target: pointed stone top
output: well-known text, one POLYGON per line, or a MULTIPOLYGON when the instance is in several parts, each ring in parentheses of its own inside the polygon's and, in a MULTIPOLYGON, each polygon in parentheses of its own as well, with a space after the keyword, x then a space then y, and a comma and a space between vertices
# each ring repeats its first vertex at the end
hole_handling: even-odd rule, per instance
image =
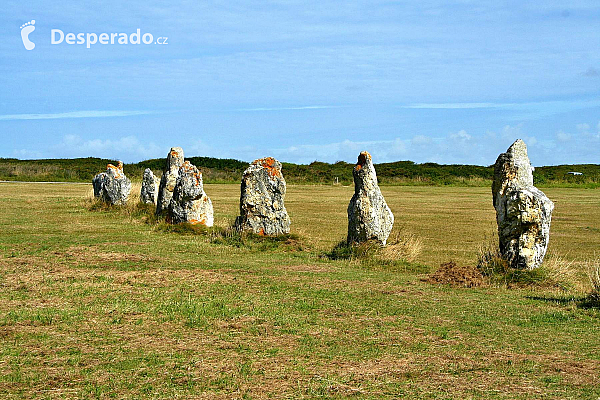
POLYGON ((184 153, 182 147, 172 147, 169 152, 167 157, 167 161, 166 170, 178 169, 183 165, 184 159, 184 153))
POLYGON ((180 172, 188 173, 201 174, 201 173, 195 165, 193 165, 190 161, 186 161, 181 165, 180 170, 180 172))
POLYGON ((355 170, 359 170, 364 169, 365 165, 370 164, 372 165, 372 158, 370 154, 366 151, 363 151, 359 154, 357 163, 354 168, 355 170))
POLYGON ((527 147, 524 141, 520 139, 518 139, 508 148, 507 153, 513 154, 513 157, 520 158, 528 158, 527 151, 527 147))
POLYGON ((492 191, 494 198, 494 205, 496 206, 499 198, 504 193, 507 188, 527 188, 533 186, 533 168, 528 157, 526 144, 519 138, 509 147, 506 153, 501 153, 496 161, 494 169, 494 177, 492 187, 492 191))
POLYGON ((179 175, 188 175, 192 176, 195 180, 195 184, 198 185, 202 185, 202 172, 194 165, 189 161, 185 161, 179 169, 179 175))
POLYGON ((363 151, 358 155, 358 160, 356 164, 353 169, 353 174, 355 186, 355 192, 368 188, 378 186, 376 172, 373 164, 371 155, 367 151, 363 151))

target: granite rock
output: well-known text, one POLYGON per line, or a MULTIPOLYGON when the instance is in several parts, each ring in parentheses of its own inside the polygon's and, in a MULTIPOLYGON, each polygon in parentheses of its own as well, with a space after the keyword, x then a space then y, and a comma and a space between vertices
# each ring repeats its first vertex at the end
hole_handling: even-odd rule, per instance
POLYGON ((393 226, 394 220, 394 216, 387 204, 379 188, 375 169, 373 165, 371 156, 368 152, 364 151, 358 156, 358 161, 353 170, 353 175, 355 188, 355 192, 350 202, 347 210, 348 216, 348 235, 347 239, 348 243, 360 243, 369 240, 375 240, 385 245, 393 226))
POLYGON ((169 207, 169 211, 168 220, 173 223, 180 223, 201 224, 208 227, 213 226, 213 208, 211 200, 204 192, 202 174, 196 167, 188 161, 185 161, 178 171, 177 177, 169 207))
POLYGON ((180 167, 184 164, 184 153, 182 147, 172 147, 170 150, 166 160, 166 164, 160 182, 158 192, 156 214, 164 216, 168 214, 169 205, 171 201, 176 183, 180 167))
POLYGON ((500 252, 512 268, 533 269, 539 267, 542 263, 547 250, 549 240, 551 219, 554 204, 545 194, 533 185, 533 168, 528 157, 526 144, 520 138, 510 146, 506 153, 500 154, 495 164, 492 188, 493 202, 495 208, 498 228, 500 252))
POLYGON ((279 235, 289 233, 291 222, 284 203, 286 191, 286 183, 282 173, 282 166, 280 162, 270 156, 252 162, 243 174, 241 184, 240 207, 240 214, 237 218, 235 224, 238 229, 250 231, 260 235, 279 235))

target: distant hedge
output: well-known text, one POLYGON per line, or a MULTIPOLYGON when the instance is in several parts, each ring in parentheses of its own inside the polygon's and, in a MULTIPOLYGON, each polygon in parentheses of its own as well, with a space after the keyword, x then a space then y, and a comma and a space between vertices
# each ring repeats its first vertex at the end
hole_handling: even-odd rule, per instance
MULTIPOLYGON (((432 163, 417 164, 411 161, 396 161, 398 162, 375 164, 380 184, 395 185, 424 185, 489 186, 493 175, 493 166, 461 165, 447 165, 432 163)), ((60 159, 22 160, 10 158, 0 158, 0 180, 27 181, 45 181, 90 182, 94 175, 105 170, 108 163, 115 163, 116 160, 87 157, 89 158, 60 159)), ((308 165, 288 163, 283 163, 283 173, 288 183, 305 184, 338 184, 348 185, 352 183, 352 164, 341 161, 333 164, 316 161, 308 165)), ((600 164, 582 164, 536 167, 534 174, 535 183, 544 186, 570 186, 595 188, 600 186, 600 164), (573 175, 568 172, 581 172, 583 175, 573 175)), ((238 183, 248 163, 233 159, 222 159, 206 157, 191 157, 187 159, 202 170, 206 183, 238 183)), ((125 172, 132 180, 140 180, 144 169, 150 168, 159 175, 164 167, 165 158, 147 160, 131 164, 124 164, 125 172)))

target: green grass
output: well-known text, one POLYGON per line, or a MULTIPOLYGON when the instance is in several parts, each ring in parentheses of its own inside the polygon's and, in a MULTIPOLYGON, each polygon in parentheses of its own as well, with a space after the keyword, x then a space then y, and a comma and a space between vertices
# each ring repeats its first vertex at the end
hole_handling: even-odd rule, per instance
MULTIPOLYGON (((199 233, 186 225, 176 232, 157 221, 146 219, 147 209, 134 205, 125 208, 89 207, 90 187, 75 185, 34 185, 0 183, 0 397, 5 398, 423 398, 497 398, 501 399, 592 398, 600 397, 599 307, 582 303, 585 291, 538 286, 510 289, 500 285, 468 289, 432 285, 422 280, 441 263, 452 259, 463 265, 476 263, 478 248, 493 225, 494 213, 488 188, 385 187, 381 188, 396 218, 396 227, 421 238, 423 249, 415 261, 359 262, 352 258, 323 256, 345 237, 346 209, 353 188, 340 186, 289 186, 286 204, 292 220, 292 234, 282 240, 234 235, 227 229, 238 211, 239 185, 205 185, 215 207, 216 227, 199 233)), ((549 251, 568 261, 582 284, 586 281, 585 266, 600 246, 599 191, 555 188, 545 191, 556 204, 549 251)))

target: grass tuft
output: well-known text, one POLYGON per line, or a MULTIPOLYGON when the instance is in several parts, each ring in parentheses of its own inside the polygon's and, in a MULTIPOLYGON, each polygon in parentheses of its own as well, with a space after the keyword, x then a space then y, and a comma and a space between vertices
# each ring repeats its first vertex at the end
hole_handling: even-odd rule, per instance
POLYGON ((286 234, 270 236, 266 235, 260 235, 247 231, 240 231, 232 225, 225 228, 219 227, 209 228, 208 236, 211 243, 227 245, 237 247, 245 247, 260 251, 266 251, 280 249, 288 251, 304 251, 307 247, 303 242, 299 235, 295 234, 286 234))
POLYGON ((587 262, 586 268, 591 287, 591 291, 588 295, 587 302, 593 304, 597 307, 600 307, 600 258, 597 257, 592 261, 587 262))
POLYGON ((490 240, 483 244, 478 251, 477 269, 481 272, 483 276, 487 277, 492 285, 508 287, 508 288, 533 286, 547 288, 554 288, 566 291, 573 289, 578 286, 576 274, 576 269, 572 267, 573 262, 568 262, 563 258, 549 254, 546 255, 544 263, 540 267, 531 270, 523 269, 518 269, 511 267, 506 259, 504 259, 495 240, 490 240))
POLYGON ((409 232, 403 227, 400 227, 393 231, 388 239, 387 244, 381 251, 385 258, 395 260, 402 259, 413 263, 421 253, 423 246, 422 240, 413 233, 409 232))
POLYGON ((416 235, 406 232, 404 229, 400 228, 393 232, 388 239, 387 245, 383 246, 377 240, 370 240, 360 243, 349 243, 345 240, 340 241, 331 251, 324 254, 324 257, 333 260, 347 260, 369 265, 381 265, 388 266, 401 265, 405 266, 409 263, 414 262, 421 251, 422 247, 422 242, 416 235))

